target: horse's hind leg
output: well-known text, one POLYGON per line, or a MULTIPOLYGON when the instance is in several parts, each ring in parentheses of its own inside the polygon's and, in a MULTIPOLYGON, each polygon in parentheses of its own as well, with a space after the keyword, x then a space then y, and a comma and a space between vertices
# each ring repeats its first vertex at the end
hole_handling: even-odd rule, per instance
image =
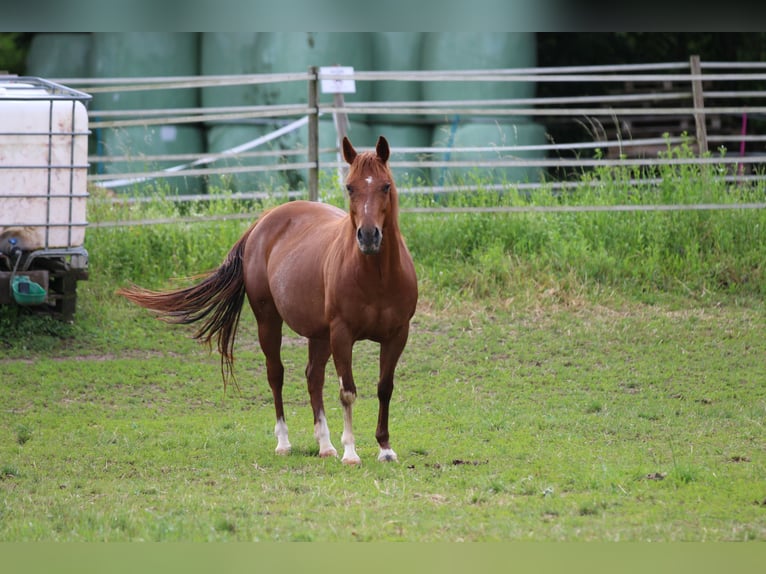
POLYGON ((273 304, 254 309, 258 324, 258 332, 259 342, 266 359, 267 377, 272 392, 276 414, 275 435, 277 439, 277 445, 275 450, 276 454, 289 454, 291 450, 291 445, 288 438, 288 429, 285 420, 282 393, 284 378, 284 369, 281 359, 282 320, 273 304))
POLYGON ((319 446, 319 457, 337 456, 337 452, 330 439, 330 435, 323 404, 323 388, 325 380, 325 370, 330 354, 330 345, 327 339, 309 339, 309 359, 306 371, 307 384, 314 417, 314 434, 319 446))

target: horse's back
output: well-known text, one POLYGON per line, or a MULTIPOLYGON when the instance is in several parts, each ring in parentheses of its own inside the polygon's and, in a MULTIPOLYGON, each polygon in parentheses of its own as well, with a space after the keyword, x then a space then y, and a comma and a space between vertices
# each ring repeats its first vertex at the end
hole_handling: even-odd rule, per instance
POLYGON ((347 215, 345 211, 337 207, 324 203, 302 200, 288 202, 268 210, 258 219, 258 228, 288 222, 297 226, 308 226, 313 227, 341 219, 347 215))
POLYGON ((308 234, 313 234, 320 242, 330 240, 337 232, 337 223, 347 215, 342 209, 326 204, 302 200, 287 203, 266 211, 257 221, 248 239, 247 251, 257 250, 262 251, 263 261, 268 261, 274 252, 283 253, 306 248, 307 244, 301 240, 308 234))

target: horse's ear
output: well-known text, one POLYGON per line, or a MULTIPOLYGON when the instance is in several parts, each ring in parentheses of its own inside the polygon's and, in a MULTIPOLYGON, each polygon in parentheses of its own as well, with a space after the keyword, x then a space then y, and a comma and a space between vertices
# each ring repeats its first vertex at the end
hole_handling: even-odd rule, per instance
POLYGON ((390 150, 389 145, 385 137, 379 136, 376 146, 376 152, 378 157, 384 164, 388 161, 390 154, 390 150))
POLYGON ((345 160, 348 164, 352 164, 357 155, 356 151, 352 145, 348 137, 344 136, 342 143, 343 156, 345 160))

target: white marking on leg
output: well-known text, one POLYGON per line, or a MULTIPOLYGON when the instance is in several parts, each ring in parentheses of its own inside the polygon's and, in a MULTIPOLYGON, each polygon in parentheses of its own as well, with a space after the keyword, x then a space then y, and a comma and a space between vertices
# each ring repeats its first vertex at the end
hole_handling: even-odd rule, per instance
POLYGON ((285 418, 279 418, 276 423, 274 432, 278 442, 275 452, 278 454, 289 454, 291 450, 291 445, 288 438, 288 428, 284 419, 285 418))
POLYGON ((352 405, 356 398, 355 394, 345 390, 343 386, 342 378, 340 378, 341 390, 341 402, 343 407, 344 419, 344 427, 341 439, 344 449, 342 460, 343 464, 355 465, 361 463, 361 459, 356 452, 355 447, 355 441, 352 428, 352 405))
POLYGON ((379 453, 378 460, 382 462, 395 462, 399 460, 395 452, 391 448, 385 449, 381 448, 379 453))
POLYGON ((319 445, 319 457, 337 457, 337 451, 331 442, 329 429, 324 411, 320 411, 317 422, 315 424, 314 431, 314 435, 319 445))
POLYGON ((355 449, 355 441, 352 429, 352 422, 351 405, 344 405, 344 428, 341 439, 344 449, 344 453, 341 461, 345 464, 353 465, 360 464, 361 460, 355 449))

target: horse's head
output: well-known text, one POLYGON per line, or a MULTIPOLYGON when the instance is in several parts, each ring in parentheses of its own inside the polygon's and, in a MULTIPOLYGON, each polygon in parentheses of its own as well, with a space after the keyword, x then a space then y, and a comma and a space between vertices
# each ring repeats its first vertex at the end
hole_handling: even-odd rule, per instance
POLYGON ((395 225, 397 216, 397 197, 392 174, 387 164, 390 153, 388 141, 381 135, 377 142, 375 152, 357 153, 348 138, 344 137, 342 146, 344 158, 350 166, 345 185, 349 195, 349 211, 352 223, 356 232, 356 241, 363 254, 379 254, 383 239, 383 230, 387 224, 395 225))

